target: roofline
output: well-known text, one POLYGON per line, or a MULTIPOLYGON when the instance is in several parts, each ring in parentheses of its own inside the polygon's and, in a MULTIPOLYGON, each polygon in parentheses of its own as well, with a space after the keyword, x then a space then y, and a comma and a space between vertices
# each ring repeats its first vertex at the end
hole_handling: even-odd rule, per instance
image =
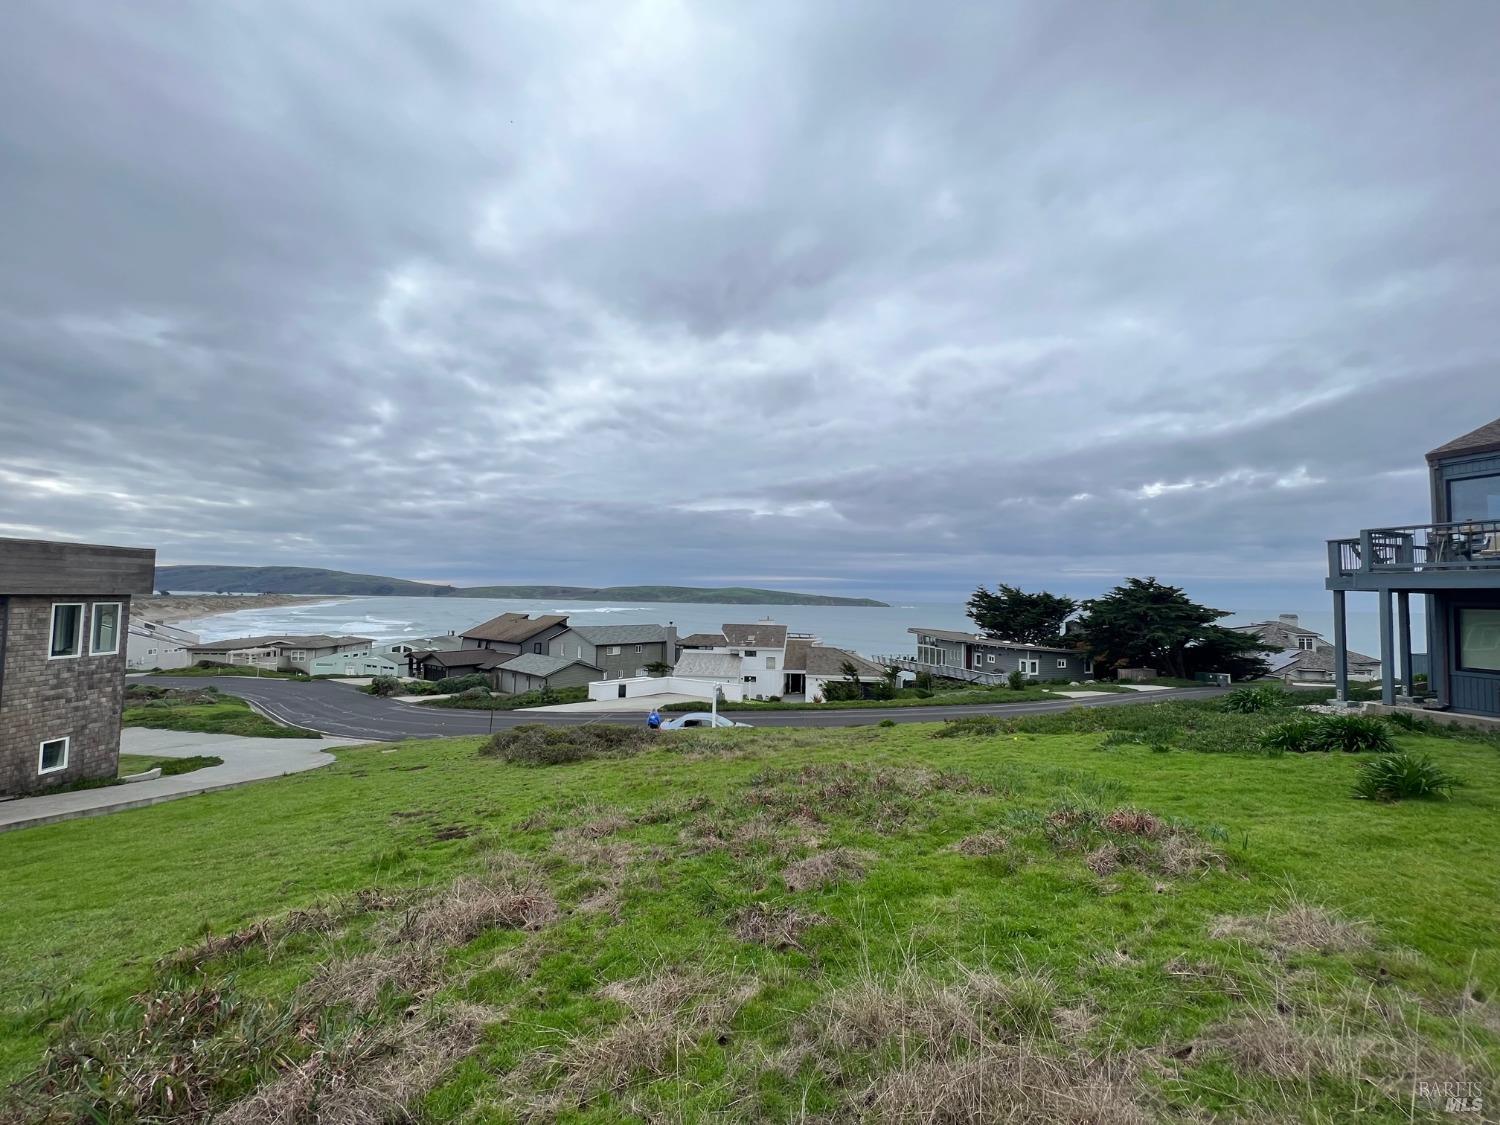
POLYGON ((1032 651, 1054 652, 1076 654, 1082 649, 1050 645, 1029 644, 982 637, 976 634, 967 634, 954 630, 931 627, 908 627, 907 632, 914 634, 956 634, 965 638, 965 642, 983 646, 1032 651))
POLYGON ((1498 440, 1444 452, 1442 447, 1429 451, 1425 456, 1429 465, 1450 461, 1493 454, 1500 453, 1500 440, 1498 440))

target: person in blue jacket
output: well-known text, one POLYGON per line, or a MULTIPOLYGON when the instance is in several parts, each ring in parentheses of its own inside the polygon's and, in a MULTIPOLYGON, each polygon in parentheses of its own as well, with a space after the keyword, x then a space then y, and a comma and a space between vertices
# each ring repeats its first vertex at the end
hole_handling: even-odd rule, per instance
POLYGON ((653 708, 649 713, 647 717, 647 725, 653 731, 659 730, 663 721, 657 709, 653 708))

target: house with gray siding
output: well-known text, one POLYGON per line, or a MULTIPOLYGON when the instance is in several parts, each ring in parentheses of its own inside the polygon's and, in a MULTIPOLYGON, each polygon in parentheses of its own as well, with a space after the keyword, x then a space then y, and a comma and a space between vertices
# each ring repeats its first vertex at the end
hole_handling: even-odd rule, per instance
POLYGON ((188 651, 190 647, 200 643, 201 639, 196 633, 161 623, 131 619, 127 635, 127 667, 130 671, 171 670, 191 666, 192 660, 188 651))
POLYGON ((526 614, 508 612, 465 630, 460 636, 461 644, 455 647, 484 649, 496 653, 548 655, 550 642, 568 627, 568 618, 563 615, 544 615, 533 618, 526 614))
POLYGON ((1346 700, 1350 674, 1346 624, 1346 598, 1350 592, 1376 594, 1380 630, 1382 702, 1388 706, 1412 695, 1415 670, 1410 606, 1413 596, 1424 600, 1430 672, 1428 707, 1472 715, 1500 718, 1500 418, 1427 452, 1431 523, 1365 529, 1351 537, 1327 541, 1328 576, 1325 584, 1334 596, 1334 675, 1338 698, 1346 700))
MULTIPOLYGON (((1280 614, 1277 620, 1230 627, 1233 631, 1255 636, 1264 643, 1280 651, 1267 659, 1271 667, 1270 676, 1291 683, 1313 683, 1324 684, 1334 682, 1334 647, 1320 634, 1301 625, 1298 614, 1280 614)), ((1373 680, 1379 677, 1379 660, 1350 650, 1346 655, 1350 679, 1373 680)))
POLYGON ((188 646, 188 654, 195 663, 250 666, 279 671, 313 674, 312 664, 321 658, 332 656, 354 656, 369 653, 374 642, 371 638, 353 636, 308 635, 268 635, 225 639, 188 646))
POLYGON ((651 624, 622 624, 595 626, 571 626, 552 638, 549 644, 549 655, 583 661, 604 673, 598 679, 616 679, 648 675, 647 666, 654 664, 675 665, 679 653, 675 626, 651 624))
POLYGON ((412 653, 408 655, 411 675, 417 678, 434 681, 476 674, 486 675, 493 689, 499 690, 498 670, 508 662, 516 658, 516 654, 499 652, 476 648, 462 648, 412 653))
POLYGON ((1019 671, 1026 679, 1041 681, 1080 681, 1092 677, 1092 662, 1087 653, 1074 648, 1016 643, 964 632, 915 626, 906 630, 916 637, 917 650, 915 658, 893 658, 897 666, 914 671, 927 671, 940 676, 983 683, 1005 682, 1012 672, 1019 671))
POLYGON ((66 783, 115 777, 117 771, 131 598, 152 593, 155 563, 154 550, 8 538, 0 540, 0 797, 37 793, 66 783))
POLYGON ((532 653, 525 653, 508 660, 497 670, 497 686, 499 691, 510 694, 584 686, 600 679, 599 669, 581 660, 566 657, 532 653))

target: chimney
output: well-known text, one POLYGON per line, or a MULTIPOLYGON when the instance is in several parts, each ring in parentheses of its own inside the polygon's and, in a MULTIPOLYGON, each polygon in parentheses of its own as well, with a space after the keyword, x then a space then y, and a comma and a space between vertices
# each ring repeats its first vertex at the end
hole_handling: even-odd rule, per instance
POLYGON ((1279 619, 1282 623, 1292 627, 1299 627, 1299 618, 1298 614, 1292 613, 1283 613, 1279 615, 1279 619))

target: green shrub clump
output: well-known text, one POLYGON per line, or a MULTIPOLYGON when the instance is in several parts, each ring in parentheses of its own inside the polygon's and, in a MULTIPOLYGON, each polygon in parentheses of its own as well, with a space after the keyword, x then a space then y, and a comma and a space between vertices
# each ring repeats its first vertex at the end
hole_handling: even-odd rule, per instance
POLYGON ((489 688, 489 680, 485 675, 475 673, 459 677, 447 677, 436 682, 436 694, 460 694, 471 689, 478 688, 489 688))
POLYGON ((645 727, 598 724, 555 726, 539 724, 524 724, 494 735, 479 751, 482 756, 498 758, 509 763, 528 766, 554 765, 606 757, 622 757, 641 752, 660 742, 661 736, 645 727))
POLYGON ((367 694, 384 697, 400 694, 401 681, 393 676, 376 676, 366 688, 367 694))
POLYGON ((1452 789, 1461 786, 1463 782, 1440 768, 1429 757, 1402 752, 1385 755, 1363 763, 1359 767, 1354 792, 1355 798, 1390 802, 1410 798, 1449 798, 1452 789))
POLYGON ((1022 691, 1026 686, 1026 676, 1019 670, 1013 670, 1007 678, 1007 683, 1010 689, 1014 691, 1022 691))
POLYGON ((1221 706, 1224 710, 1232 713, 1247 714, 1277 709, 1287 706, 1289 702, 1285 693, 1276 687, 1268 685, 1243 686, 1232 691, 1221 700, 1221 706))
POLYGON ((1395 750, 1389 727, 1377 717, 1360 715, 1298 716, 1273 726, 1262 735, 1261 742, 1265 748, 1277 753, 1339 752, 1356 753, 1367 752, 1390 753, 1395 750))
POLYGON ((945 720, 943 726, 932 733, 934 738, 978 737, 993 736, 1005 732, 1007 728, 1005 721, 999 717, 980 715, 945 720))

